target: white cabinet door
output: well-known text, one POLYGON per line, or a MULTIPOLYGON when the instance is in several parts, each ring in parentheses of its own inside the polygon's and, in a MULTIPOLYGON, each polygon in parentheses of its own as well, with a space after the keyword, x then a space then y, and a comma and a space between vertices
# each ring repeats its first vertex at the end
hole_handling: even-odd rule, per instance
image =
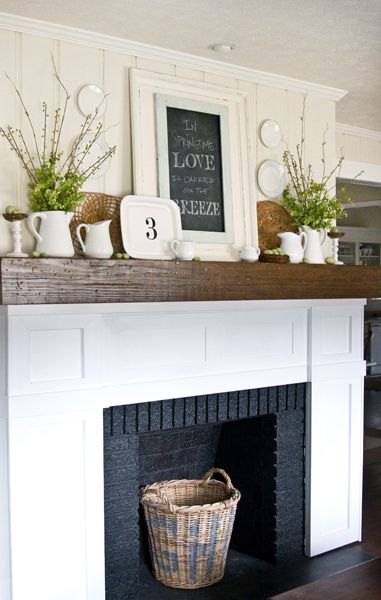
POLYGON ((321 381, 310 384, 310 397, 307 404, 307 436, 308 440, 306 462, 307 483, 306 496, 306 555, 313 556, 361 539, 362 474, 363 430, 363 380, 361 376, 353 379, 346 379, 321 381))
POLYGON ((361 539, 363 430, 363 376, 365 372, 365 363, 363 359, 363 311, 362 302, 349 302, 345 304, 313 307, 311 311, 310 330, 310 361, 309 371, 310 379, 306 420, 306 555, 313 556, 356 541, 361 539))
POLYGON ((9 425, 10 487, 10 512, 12 579, 12 600, 104 600, 104 546, 103 453, 103 414, 100 410, 48 417, 10 419, 9 425))

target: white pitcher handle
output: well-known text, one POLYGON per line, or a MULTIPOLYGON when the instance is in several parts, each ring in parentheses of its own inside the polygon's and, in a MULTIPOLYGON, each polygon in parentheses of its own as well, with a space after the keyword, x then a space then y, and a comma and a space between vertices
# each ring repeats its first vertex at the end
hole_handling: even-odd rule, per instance
POLYGON ((326 229, 324 229, 320 231, 320 238, 322 233, 323 233, 323 238, 320 242, 320 243, 322 247, 325 241, 327 236, 327 232, 326 229))
POLYGON ((307 244, 307 235, 306 233, 302 231, 299 235, 300 235, 300 238, 303 251, 304 251, 307 244))
POLYGON ((84 243, 80 234, 80 231, 82 227, 84 227, 86 231, 87 234, 90 228, 88 224, 82 223, 83 224, 79 224, 76 229, 76 235, 80 244, 81 247, 84 254, 86 253, 86 247, 84 243))
POLYGON ((179 241, 178 240, 174 240, 170 242, 170 246, 171 250, 175 253, 173 254, 177 254, 177 250, 176 249, 179 243, 179 241))
POLYGON ((42 212, 33 212, 27 219, 27 225, 32 234, 39 243, 43 240, 41 236, 37 231, 34 224, 35 219, 38 217, 42 220, 46 220, 46 214, 42 212))

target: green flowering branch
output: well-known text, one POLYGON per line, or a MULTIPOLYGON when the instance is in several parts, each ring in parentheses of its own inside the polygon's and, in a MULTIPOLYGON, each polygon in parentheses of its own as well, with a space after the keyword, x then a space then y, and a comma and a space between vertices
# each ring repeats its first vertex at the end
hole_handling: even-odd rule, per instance
POLYGON ((70 96, 58 73, 54 60, 52 55, 54 75, 64 93, 63 107, 58 106, 53 112, 50 119, 47 102, 42 102, 42 111, 43 121, 41 137, 41 149, 38 142, 36 131, 21 93, 13 81, 7 76, 13 87, 23 110, 32 133, 33 141, 33 152, 28 146, 22 131, 9 125, 4 127, 0 126, 0 134, 7 142, 11 150, 16 154, 27 174, 29 181, 28 186, 31 211, 57 210, 70 211, 74 210, 81 200, 80 190, 87 179, 96 173, 103 163, 115 154, 116 146, 110 147, 93 161, 90 165, 83 166, 85 161, 94 145, 105 132, 102 122, 96 123, 98 116, 98 107, 93 114, 88 114, 81 125, 80 132, 71 149, 64 160, 64 152, 60 146, 70 96))
POLYGON ((323 133, 322 146, 322 154, 323 172, 320 182, 314 179, 311 163, 304 167, 305 136, 305 110, 306 96, 304 96, 301 120, 301 140, 296 146, 296 156, 287 148, 283 154, 283 159, 290 181, 283 191, 283 199, 282 203, 292 217, 297 227, 307 225, 315 230, 330 229, 337 218, 348 216, 342 202, 352 201, 344 188, 340 191, 340 196, 331 196, 330 191, 335 188, 335 183, 329 187, 329 183, 335 176, 339 176, 344 157, 342 155, 332 170, 326 175, 326 156, 325 152, 327 127, 323 133))

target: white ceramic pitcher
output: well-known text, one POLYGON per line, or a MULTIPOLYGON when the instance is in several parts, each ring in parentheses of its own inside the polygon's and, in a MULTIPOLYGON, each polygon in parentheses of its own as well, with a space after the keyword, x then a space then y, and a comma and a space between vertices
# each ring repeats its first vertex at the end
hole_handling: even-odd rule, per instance
POLYGON ((285 232, 277 234, 281 241, 281 248, 284 253, 290 257, 290 263, 298 263, 302 262, 304 256, 304 252, 307 242, 307 236, 305 232, 301 232, 299 235, 293 232, 285 232))
POLYGON ((322 247, 326 239, 326 230, 317 231, 312 229, 308 226, 302 226, 301 229, 305 233, 307 237, 307 241, 306 246, 304 252, 304 257, 307 262, 314 264, 324 264, 325 262, 323 254, 322 247))
POLYGON ((36 247, 36 251, 40 253, 45 253, 52 257, 73 257, 74 251, 69 225, 74 212, 56 211, 49 211, 35 212, 30 215, 27 220, 27 224, 32 234, 37 241, 36 247), (40 218, 40 225, 38 232, 35 227, 35 219, 40 218))
POLYGON ((111 220, 107 220, 91 224, 87 224, 83 223, 77 226, 76 230, 76 234, 82 249, 85 256, 92 258, 106 259, 111 257, 113 253, 113 248, 110 237, 109 228, 111 220), (84 228, 86 232, 86 238, 84 243, 80 234, 81 228, 84 228))

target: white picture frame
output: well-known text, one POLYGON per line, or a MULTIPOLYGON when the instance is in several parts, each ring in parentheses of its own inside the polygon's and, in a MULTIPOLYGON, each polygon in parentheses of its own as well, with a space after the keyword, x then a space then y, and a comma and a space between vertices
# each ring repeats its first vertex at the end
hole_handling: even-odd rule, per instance
MULTIPOLYGON (((223 215, 223 231, 189 230, 183 227, 183 239, 196 242, 223 244, 232 244, 234 240, 234 235, 232 201, 230 157, 230 145, 228 111, 227 107, 216 104, 191 99, 159 94, 155 94, 156 140, 157 146, 159 189, 160 196, 171 199, 170 184, 167 117, 167 108, 175 108, 205 114, 218 116, 219 121, 220 133, 219 137, 221 154, 221 173, 222 187, 221 200, 223 215)), ((196 197, 194 203, 198 202, 196 197)))
POLYGON ((223 133, 221 141, 229 165, 224 167, 225 185, 230 192, 224 198, 226 214, 224 238, 217 239, 210 235, 192 235, 186 231, 183 237, 196 242, 196 254, 203 260, 239 260, 239 251, 244 245, 257 245, 256 211, 255 206, 255 168, 249 169, 249 163, 254 163, 253 148, 248 139, 252 134, 248 128, 248 93, 244 90, 220 86, 160 73, 155 73, 132 67, 130 75, 131 111, 134 195, 170 197, 165 187, 166 169, 161 162, 165 154, 165 145, 160 142, 162 138, 161 128, 167 119, 162 117, 163 124, 158 123, 158 115, 169 98, 171 102, 176 102, 183 107, 188 106, 196 107, 205 111, 220 111, 223 133), (162 97, 162 101, 156 99, 162 97))

